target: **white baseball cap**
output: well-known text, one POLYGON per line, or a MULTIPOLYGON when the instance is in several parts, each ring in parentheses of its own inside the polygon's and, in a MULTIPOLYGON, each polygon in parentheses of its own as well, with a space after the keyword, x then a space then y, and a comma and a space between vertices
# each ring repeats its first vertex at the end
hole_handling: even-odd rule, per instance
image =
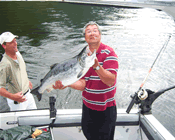
POLYGON ((0 42, 1 46, 4 42, 10 42, 15 38, 19 36, 15 35, 14 35, 10 32, 5 32, 1 34, 0 37, 0 42))

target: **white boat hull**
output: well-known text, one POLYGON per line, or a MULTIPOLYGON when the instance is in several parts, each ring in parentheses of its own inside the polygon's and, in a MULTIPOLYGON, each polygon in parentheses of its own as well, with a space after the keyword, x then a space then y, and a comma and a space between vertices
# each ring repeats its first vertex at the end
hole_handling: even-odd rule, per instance
MULTIPOLYGON (((164 127, 152 114, 139 116, 138 110, 131 110, 130 114, 127 114, 124 109, 119 109, 117 110, 118 114, 117 117, 115 135, 115 139, 119 140, 136 139, 134 140, 140 139, 141 135, 143 135, 142 136, 144 140, 151 139, 159 140, 164 139, 171 140, 175 139, 164 127), (141 133, 140 132, 139 127, 140 129, 139 124, 141 125, 141 133)), ((53 125, 53 129, 52 130, 54 139, 57 140, 57 139, 66 140, 70 139, 81 140, 85 139, 85 138, 81 130, 81 116, 82 110, 80 109, 64 109, 62 110, 57 110, 56 120, 55 121, 53 125)), ((28 125, 40 127, 43 126, 48 126, 52 123, 52 119, 50 119, 50 111, 48 110, 35 110, 31 111, 24 111, 14 112, 4 113, 0 113, 0 128, 2 129, 6 129, 21 125, 28 125)))

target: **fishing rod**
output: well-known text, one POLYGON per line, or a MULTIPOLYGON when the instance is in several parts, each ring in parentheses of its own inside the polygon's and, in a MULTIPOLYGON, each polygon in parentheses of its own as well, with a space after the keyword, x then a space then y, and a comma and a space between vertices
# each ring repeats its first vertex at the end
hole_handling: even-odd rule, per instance
POLYGON ((129 105, 126 111, 128 113, 129 113, 135 102, 138 96, 138 94, 141 90, 146 81, 148 77, 151 72, 154 65, 161 53, 164 48, 166 48, 167 45, 171 37, 171 36, 170 34, 167 40, 164 44, 160 51, 159 52, 151 67, 149 70, 147 75, 140 86, 138 90, 134 95, 135 96, 131 96, 132 100, 129 105))

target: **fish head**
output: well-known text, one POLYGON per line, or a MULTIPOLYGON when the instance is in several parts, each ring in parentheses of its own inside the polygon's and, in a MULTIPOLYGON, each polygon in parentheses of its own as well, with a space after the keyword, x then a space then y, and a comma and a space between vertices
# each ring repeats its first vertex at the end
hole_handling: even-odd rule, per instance
POLYGON ((89 68, 93 66, 95 62, 96 54, 96 50, 94 50, 93 54, 90 50, 88 46, 85 48, 84 48, 82 52, 79 56, 79 62, 80 66, 84 68, 85 67, 89 67, 89 68))

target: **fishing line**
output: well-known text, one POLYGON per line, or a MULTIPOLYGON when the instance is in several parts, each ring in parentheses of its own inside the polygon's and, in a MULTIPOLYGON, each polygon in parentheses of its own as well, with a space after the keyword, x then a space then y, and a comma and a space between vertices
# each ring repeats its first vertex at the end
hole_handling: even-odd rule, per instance
POLYGON ((153 67, 155 64, 155 63, 160 56, 163 49, 165 49, 171 37, 171 34, 170 34, 167 40, 164 44, 160 51, 159 52, 157 56, 149 70, 147 75, 140 86, 138 90, 133 97, 133 98, 128 107, 126 111, 128 113, 129 113, 134 104, 139 92, 140 92, 146 81, 148 77, 151 72, 153 67))

